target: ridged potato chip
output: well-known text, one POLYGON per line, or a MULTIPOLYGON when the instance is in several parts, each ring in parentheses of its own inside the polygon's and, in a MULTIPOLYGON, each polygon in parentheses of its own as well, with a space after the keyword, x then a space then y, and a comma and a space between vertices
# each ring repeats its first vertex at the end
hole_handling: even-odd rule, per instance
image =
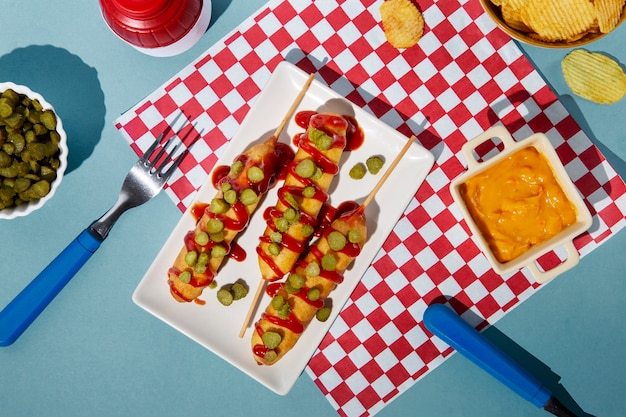
POLYGON ((579 96, 596 103, 603 104, 610 104, 621 100, 626 93, 626 76, 619 64, 609 57, 603 54, 590 52, 582 49, 577 49, 568 54, 562 61, 561 65, 563 74, 566 82, 573 92, 579 96))
POLYGON ((415 45, 423 35, 424 27, 424 22, 422 14, 411 0, 385 0, 379 9, 381 15, 383 28, 386 38, 390 44, 397 48, 408 48, 415 45))
POLYGON ((546 40, 557 41, 571 39, 576 35, 588 31, 595 19, 595 10, 593 4, 587 0, 565 0, 560 1, 529 0, 521 11, 523 21, 539 35, 546 40))
POLYGON ((493 5, 498 7, 503 23, 514 31, 520 32, 520 36, 546 43, 566 45, 573 42, 581 41, 585 42, 602 34, 608 33, 615 29, 625 13, 626 0, 489 0, 493 5))
POLYGON ((601 33, 608 33, 614 29, 617 25, 621 16, 626 0, 594 0, 594 6, 596 11, 598 27, 601 33))

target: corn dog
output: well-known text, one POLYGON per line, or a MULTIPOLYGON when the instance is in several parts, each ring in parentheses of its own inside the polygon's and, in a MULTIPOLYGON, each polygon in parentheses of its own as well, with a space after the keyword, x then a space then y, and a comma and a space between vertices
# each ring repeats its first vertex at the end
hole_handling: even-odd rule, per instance
POLYGON ((356 202, 343 207, 350 207, 345 211, 340 209, 331 224, 321 233, 321 237, 312 245, 304 258, 299 261, 293 271, 284 282, 275 282, 268 285, 266 291, 273 299, 255 325, 251 340, 253 356, 259 365, 273 365, 292 349, 308 325, 314 317, 325 309, 325 301, 329 295, 343 280, 343 274, 360 252, 366 240, 367 231, 363 205, 358 208, 356 202))
POLYGON ((351 123, 343 117, 333 113, 317 113, 311 112, 305 132, 296 138, 298 148, 294 160, 289 164, 284 184, 278 191, 278 200, 276 205, 268 209, 264 215, 267 226, 257 248, 259 266, 262 278, 266 281, 278 280, 291 270, 311 239, 318 221, 318 214, 328 198, 327 190, 338 171, 338 164, 347 143, 346 136, 351 123))
POLYGON ((211 282, 226 257, 245 258, 245 253, 232 242, 249 222, 250 217, 256 209, 262 197, 277 180, 279 173, 287 162, 293 159, 294 153, 288 145, 277 142, 276 135, 264 142, 254 146, 238 156, 230 167, 226 166, 217 167, 213 173, 213 182, 218 191, 209 204, 197 204, 192 210, 192 214, 198 219, 195 228, 186 234, 184 244, 168 273, 168 282, 171 294, 178 302, 189 302, 197 299, 211 282))

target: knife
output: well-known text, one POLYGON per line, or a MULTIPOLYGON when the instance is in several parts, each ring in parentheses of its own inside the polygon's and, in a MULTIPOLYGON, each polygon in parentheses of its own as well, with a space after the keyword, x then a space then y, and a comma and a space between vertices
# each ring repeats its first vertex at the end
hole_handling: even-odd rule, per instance
POLYGON ((542 408, 558 417, 580 417, 564 406, 557 398, 553 396, 551 391, 545 386, 527 370, 460 317, 450 308, 443 304, 433 304, 426 308, 424 315, 424 323, 426 328, 456 350, 518 394, 539 408, 542 408))

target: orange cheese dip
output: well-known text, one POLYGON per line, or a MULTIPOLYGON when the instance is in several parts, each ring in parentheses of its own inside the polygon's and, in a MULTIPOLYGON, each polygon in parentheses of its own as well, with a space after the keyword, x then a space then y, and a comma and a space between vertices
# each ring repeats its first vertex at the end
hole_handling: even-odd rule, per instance
POLYGON ((535 147, 529 146, 518 151, 464 182, 460 188, 461 195, 471 215, 498 261, 504 263, 513 260, 533 247, 542 244, 576 221, 576 208, 567 197, 556 179, 548 161, 535 147))

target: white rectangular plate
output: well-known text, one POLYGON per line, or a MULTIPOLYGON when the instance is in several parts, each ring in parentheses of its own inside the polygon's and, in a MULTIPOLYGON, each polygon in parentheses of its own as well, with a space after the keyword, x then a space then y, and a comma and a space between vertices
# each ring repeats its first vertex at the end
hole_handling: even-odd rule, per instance
MULTIPOLYGON (((251 220, 248 228, 239 238, 238 242, 248 255, 243 262, 228 260, 216 276, 218 287, 242 279, 249 285, 249 295, 227 307, 217 302, 215 289, 206 289, 201 297, 207 304, 179 303, 171 297, 167 281, 167 272, 182 246, 183 236, 196 225, 194 219, 188 210, 183 216, 133 294, 133 300, 136 304, 181 332, 280 395, 286 395, 306 366, 339 312, 348 299, 433 165, 433 154, 414 143, 366 209, 369 236, 362 252, 345 275, 345 281, 331 294, 334 308, 330 319, 323 323, 314 320, 291 352, 273 366, 258 366, 253 357, 250 344, 251 326, 243 338, 237 337, 261 279, 255 249, 266 226, 262 214, 267 207, 275 204, 277 187, 270 191, 251 220)), ((330 190, 330 202, 334 207, 347 200, 363 202, 408 139, 396 131, 349 102, 318 81, 313 81, 298 110, 330 111, 355 117, 364 133, 365 141, 359 149, 344 154, 340 170, 330 190), (381 155, 387 163, 378 175, 367 174, 362 180, 353 180, 348 173, 352 166, 374 155, 381 155)), ((264 140, 272 134, 309 76, 288 62, 280 63, 216 165, 230 165, 235 158, 253 144, 264 140)), ((209 202, 216 193, 209 178, 196 197, 196 201, 209 202)), ((303 130, 295 124, 292 117, 279 140, 291 144, 291 138, 303 130)), ((269 297, 265 294, 250 325, 256 321, 269 302, 269 297)))

